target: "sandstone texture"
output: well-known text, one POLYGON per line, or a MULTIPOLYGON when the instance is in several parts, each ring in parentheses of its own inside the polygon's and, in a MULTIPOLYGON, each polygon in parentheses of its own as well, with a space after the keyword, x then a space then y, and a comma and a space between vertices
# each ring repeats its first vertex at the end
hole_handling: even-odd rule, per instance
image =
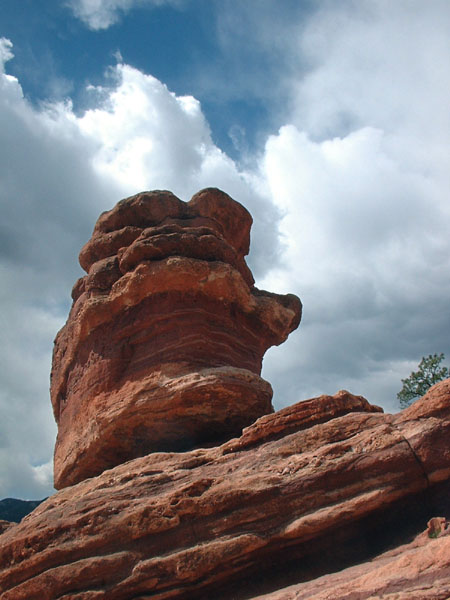
POLYGON ((187 204, 168 191, 145 192, 121 201, 97 220, 92 237, 80 252, 80 264, 88 274, 75 284, 72 294, 74 302, 67 322, 55 340, 51 384, 51 397, 58 430, 54 461, 55 488, 71 485, 130 459, 159 451, 180 451, 210 444, 218 444, 237 435, 259 417, 273 411, 271 385, 260 377, 263 354, 270 346, 281 344, 301 320, 301 303, 295 295, 277 295, 257 289, 244 257, 249 252, 251 217, 244 207, 219 190, 210 188, 197 193, 187 204))
POLYGON ((398 415, 388 415, 362 398, 345 392, 309 400, 260 418, 238 437, 213 448, 196 449, 182 453, 156 453, 127 462, 58 492, 40 505, 19 524, 7 529, 0 537, 0 587, 3 600, 63 600, 212 599, 241 600, 245 598, 347 600, 386 598, 396 600, 449 598, 450 575, 450 538, 444 526, 436 539, 424 534, 409 542, 434 517, 447 518, 450 471, 450 379, 434 386, 426 396, 398 415), (388 546, 400 542, 403 546, 386 552, 388 546), (364 564, 341 570, 363 560, 364 564))

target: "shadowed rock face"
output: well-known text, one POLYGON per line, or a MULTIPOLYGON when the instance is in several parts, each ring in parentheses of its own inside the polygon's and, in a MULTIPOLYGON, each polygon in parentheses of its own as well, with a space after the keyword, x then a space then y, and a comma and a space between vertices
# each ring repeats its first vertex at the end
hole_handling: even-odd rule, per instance
POLYGON ((280 344, 300 322, 301 304, 296 296, 273 294, 256 289, 244 257, 249 251, 251 217, 245 208, 217 189, 207 189, 198 193, 186 204, 167 191, 146 192, 121 201, 112 210, 100 215, 91 238, 80 252, 80 264, 88 274, 75 284, 73 291, 74 302, 67 322, 55 340, 51 385, 51 397, 58 430, 55 452, 55 487, 60 488, 99 474, 105 469, 151 452, 187 450, 201 444, 216 444, 237 435, 260 416, 272 412, 270 385, 259 376, 264 353, 270 346, 280 344))

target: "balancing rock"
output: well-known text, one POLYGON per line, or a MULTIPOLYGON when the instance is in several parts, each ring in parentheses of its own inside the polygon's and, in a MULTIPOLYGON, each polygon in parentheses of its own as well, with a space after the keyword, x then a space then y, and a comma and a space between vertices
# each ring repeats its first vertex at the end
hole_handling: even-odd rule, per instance
POLYGON ((271 385, 260 377, 263 355, 270 346, 281 344, 301 320, 301 303, 295 295, 280 295, 258 290, 244 257, 249 252, 251 217, 245 208, 217 188, 201 190, 187 204, 168 191, 144 192, 122 201, 99 217, 92 236, 80 252, 80 264, 87 274, 75 284, 72 295, 74 301, 67 323, 56 336, 51 379, 51 397, 58 430, 54 460, 55 488, 71 485, 131 459, 158 451, 182 451, 201 445, 217 445, 235 436, 259 417, 273 411, 271 385))

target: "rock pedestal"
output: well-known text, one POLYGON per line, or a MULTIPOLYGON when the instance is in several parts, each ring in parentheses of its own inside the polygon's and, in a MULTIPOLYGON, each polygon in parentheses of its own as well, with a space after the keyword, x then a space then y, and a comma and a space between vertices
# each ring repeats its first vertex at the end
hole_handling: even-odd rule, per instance
POLYGON ((56 337, 51 382, 51 397, 58 428, 54 465, 55 485, 58 489, 99 474, 106 469, 151 452, 188 450, 199 445, 218 444, 235 436, 262 415, 272 412, 270 384, 260 377, 263 355, 270 346, 280 344, 300 322, 301 304, 296 296, 271 294, 257 289, 244 257, 249 251, 251 216, 244 207, 216 188, 198 192, 187 204, 167 191, 145 192, 121 201, 98 219, 92 237, 80 252, 80 264, 88 274, 76 283, 73 290, 74 301, 67 323, 56 337))

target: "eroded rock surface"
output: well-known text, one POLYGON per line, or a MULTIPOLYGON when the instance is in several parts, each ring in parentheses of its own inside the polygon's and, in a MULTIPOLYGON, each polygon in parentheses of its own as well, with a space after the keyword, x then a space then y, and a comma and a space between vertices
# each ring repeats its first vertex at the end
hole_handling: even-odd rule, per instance
MULTIPOLYGON (((362 398, 343 392, 306 401, 262 418, 246 429, 241 436, 218 447, 198 449, 183 453, 160 453, 138 458, 56 493, 16 526, 2 534, 0 548, 0 587, 3 591, 2 600, 98 600, 231 598, 238 600, 249 598, 250 583, 265 580, 272 593, 287 585, 286 580, 273 581, 290 562, 290 584, 300 582, 322 574, 319 564, 330 572, 347 566, 345 551, 353 552, 353 563, 376 550, 376 539, 385 546, 418 520, 423 531, 430 516, 449 516, 434 510, 433 501, 448 498, 446 486, 450 477, 450 379, 434 386, 426 396, 398 415, 386 415, 362 398)), ((375 597, 443 600, 448 590, 450 567, 448 534, 393 555, 386 555, 345 574, 336 574, 296 589, 285 589, 268 598, 362 599, 375 597)))
POLYGON ((157 451, 190 449, 199 445, 217 444, 240 434, 243 428, 262 415, 273 412, 271 385, 260 377, 263 354, 270 346, 280 344, 300 322, 301 304, 297 296, 272 294, 257 289, 244 257, 249 251, 251 217, 245 208, 221 191, 212 188, 201 191, 186 204, 169 192, 159 191, 142 193, 122 201, 99 218, 91 238, 80 253, 80 263, 88 274, 76 283, 73 290, 74 303, 67 322, 56 338, 52 368, 51 397, 58 430, 54 461, 55 487, 70 485, 130 459, 157 451))

